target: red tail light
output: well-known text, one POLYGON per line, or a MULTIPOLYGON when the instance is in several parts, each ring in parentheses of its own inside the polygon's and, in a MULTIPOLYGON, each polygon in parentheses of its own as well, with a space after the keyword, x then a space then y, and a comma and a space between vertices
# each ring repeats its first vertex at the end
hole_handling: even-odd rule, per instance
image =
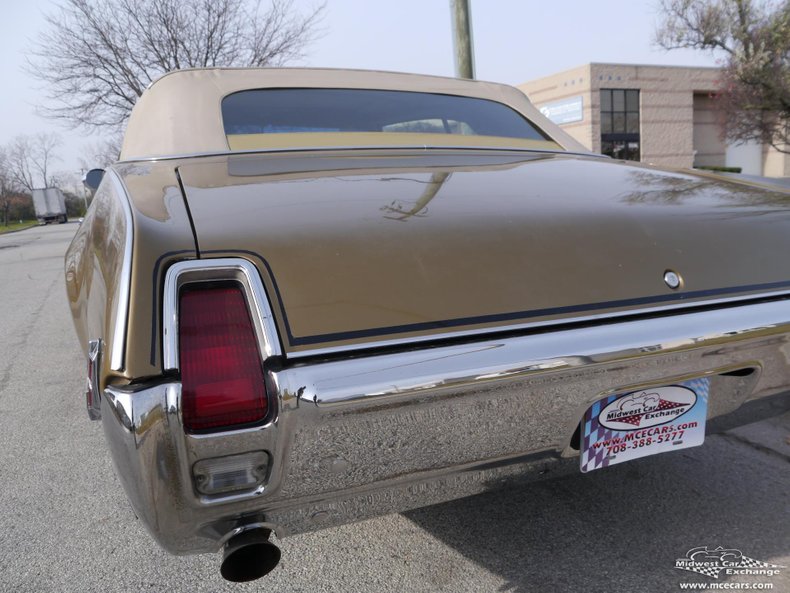
POLYGON ((225 429, 261 421, 268 415, 268 404, 260 355, 248 308, 242 290, 236 286, 216 286, 214 287, 185 289, 180 295, 179 316, 179 352, 182 386, 182 411, 185 428, 190 432, 214 429, 225 429))

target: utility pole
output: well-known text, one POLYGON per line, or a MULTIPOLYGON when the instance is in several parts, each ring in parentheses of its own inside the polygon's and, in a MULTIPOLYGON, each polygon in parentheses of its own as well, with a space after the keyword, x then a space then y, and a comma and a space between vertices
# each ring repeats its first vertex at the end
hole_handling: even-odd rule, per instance
POLYGON ((474 79, 474 61, 472 37, 471 17, 469 7, 469 0, 450 0, 452 24, 453 26, 453 39, 455 63, 455 73, 458 78, 474 79))

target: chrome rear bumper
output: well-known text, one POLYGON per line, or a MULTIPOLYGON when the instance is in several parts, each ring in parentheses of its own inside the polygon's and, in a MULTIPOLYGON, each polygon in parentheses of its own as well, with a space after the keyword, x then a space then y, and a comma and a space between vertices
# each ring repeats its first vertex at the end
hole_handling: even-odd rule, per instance
POLYGON ((163 547, 174 553, 214 552, 238 530, 257 523, 275 531, 279 537, 423 506, 481 492, 519 478, 539 475, 578 453, 571 440, 585 409, 594 401, 608 394, 704 376, 711 377, 709 419, 730 413, 746 401, 779 393, 790 388, 790 301, 775 301, 521 336, 296 365, 266 370, 276 390, 277 419, 265 426, 210 435, 189 435, 182 430, 179 382, 106 389, 101 400, 103 423, 117 470, 134 509, 163 547), (191 471, 198 460, 262 450, 271 454, 267 483, 247 492, 211 497, 197 493, 191 471))

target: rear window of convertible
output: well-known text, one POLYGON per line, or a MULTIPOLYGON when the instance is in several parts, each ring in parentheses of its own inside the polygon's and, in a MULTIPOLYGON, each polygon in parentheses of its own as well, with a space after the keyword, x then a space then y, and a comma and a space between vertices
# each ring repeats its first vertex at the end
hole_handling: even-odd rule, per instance
POLYGON ((261 135, 305 133, 320 134, 359 133, 406 133, 496 137, 538 141, 550 140, 546 136, 519 113, 504 104, 484 99, 450 95, 405 91, 350 89, 298 89, 261 89, 241 91, 227 96, 222 100, 222 114, 225 133, 232 148, 242 148, 250 143, 239 140, 261 135))

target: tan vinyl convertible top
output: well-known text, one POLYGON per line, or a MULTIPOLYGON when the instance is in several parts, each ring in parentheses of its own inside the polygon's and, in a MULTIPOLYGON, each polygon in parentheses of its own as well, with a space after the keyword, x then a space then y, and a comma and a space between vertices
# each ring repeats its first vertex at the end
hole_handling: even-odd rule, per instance
POLYGON ((588 152, 585 148, 540 113, 520 90, 504 84, 432 76, 374 71, 327 69, 279 68, 182 69, 166 74, 150 85, 137 102, 129 119, 119 160, 225 152, 230 150, 222 122, 221 101, 226 95, 246 89, 275 88, 346 88, 400 90, 447 94, 487 99, 503 103, 518 111, 540 128, 564 149, 576 152, 588 152))

